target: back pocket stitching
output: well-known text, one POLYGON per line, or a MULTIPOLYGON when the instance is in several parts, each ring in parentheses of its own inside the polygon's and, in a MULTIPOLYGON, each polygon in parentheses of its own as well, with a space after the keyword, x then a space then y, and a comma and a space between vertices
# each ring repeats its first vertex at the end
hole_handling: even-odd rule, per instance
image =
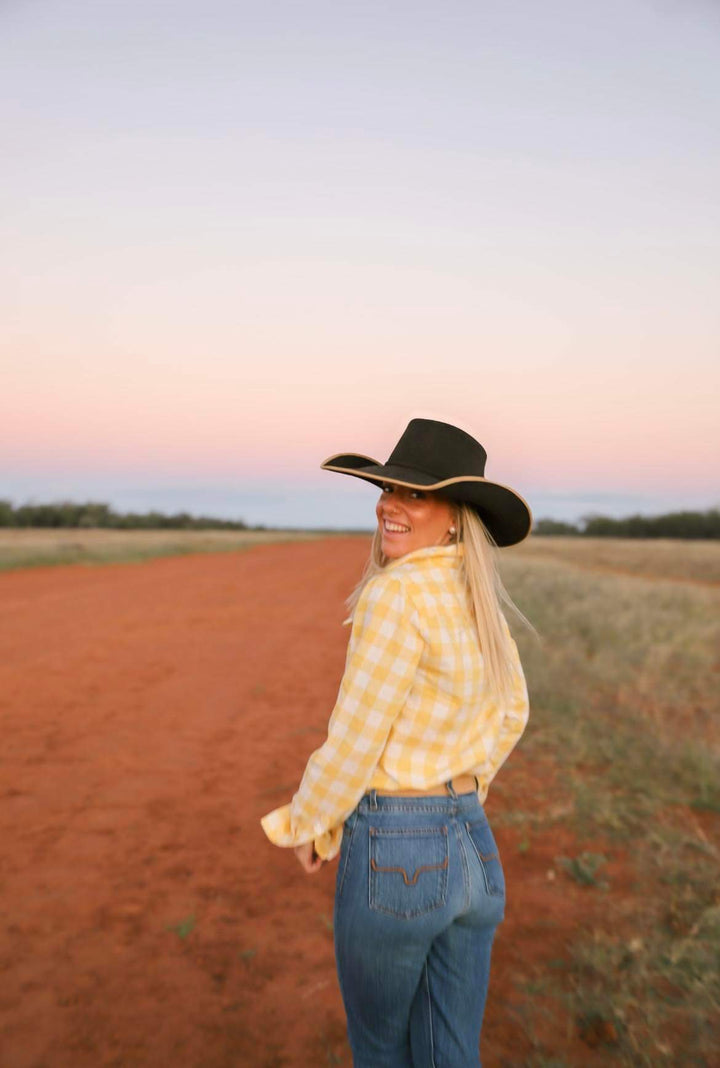
POLYGON ((403 867, 382 867, 377 865, 374 858, 371 858, 371 867, 373 871, 384 873, 401 873, 406 886, 415 886, 420 873, 428 871, 439 870, 445 870, 448 866, 448 857, 446 856, 445 860, 439 864, 421 866, 415 869, 412 879, 408 879, 407 870, 403 867))

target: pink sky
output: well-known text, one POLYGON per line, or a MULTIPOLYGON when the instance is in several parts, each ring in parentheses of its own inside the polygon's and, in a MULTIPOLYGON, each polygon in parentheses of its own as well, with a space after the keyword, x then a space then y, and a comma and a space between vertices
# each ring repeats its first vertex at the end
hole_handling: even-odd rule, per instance
MULTIPOLYGON (((421 0, 408 20, 392 7, 369 4, 367 22, 325 5, 284 6, 280 40, 275 17, 217 0, 211 19, 181 0, 178 20, 159 37, 153 8, 134 0, 111 7, 67 0, 52 8, 18 5, 6 15, 0 53, 0 110, 10 143, 3 174, 8 221, 0 262, 0 312, 3 318, 0 495, 20 500, 64 494, 179 504, 234 509, 269 485, 321 485, 326 518, 344 509, 348 490, 316 479, 318 464, 329 453, 349 449, 385 458, 409 417, 420 414, 460 423, 484 442, 490 475, 537 501, 536 513, 581 514, 596 497, 616 512, 718 504, 718 480, 720 153, 716 136, 720 59, 719 22, 704 4, 679 12, 631 0, 587 8, 559 0, 535 9, 497 3, 445 20, 421 0)), ((292 525, 297 504, 286 491, 274 514, 292 525)))

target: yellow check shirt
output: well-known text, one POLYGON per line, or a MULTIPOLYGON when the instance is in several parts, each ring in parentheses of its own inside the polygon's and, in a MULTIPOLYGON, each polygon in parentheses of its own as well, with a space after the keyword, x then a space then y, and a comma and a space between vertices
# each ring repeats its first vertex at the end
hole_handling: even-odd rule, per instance
POLYGON ((423 789, 466 773, 478 775, 480 801, 484 801, 491 781, 518 741, 528 720, 528 694, 517 648, 502 617, 516 666, 511 701, 500 705, 487 691, 482 657, 460 574, 462 544, 419 549, 393 561, 367 583, 354 611, 344 673, 324 744, 312 753, 293 801, 261 818, 262 828, 273 843, 288 847, 314 841, 317 854, 328 860, 339 852, 344 822, 367 790, 423 789))

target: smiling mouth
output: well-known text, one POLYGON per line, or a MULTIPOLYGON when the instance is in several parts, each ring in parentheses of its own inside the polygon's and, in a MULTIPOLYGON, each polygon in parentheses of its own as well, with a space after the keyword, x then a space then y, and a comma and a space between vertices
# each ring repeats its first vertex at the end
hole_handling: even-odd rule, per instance
POLYGON ((410 527, 395 523, 394 523, 384 518, 383 523, 384 530, 389 533, 410 533, 410 527))

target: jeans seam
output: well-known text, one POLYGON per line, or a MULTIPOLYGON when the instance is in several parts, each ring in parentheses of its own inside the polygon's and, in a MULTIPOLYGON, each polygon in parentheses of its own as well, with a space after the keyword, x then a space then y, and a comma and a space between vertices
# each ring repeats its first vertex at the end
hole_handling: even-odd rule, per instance
POLYGON ((337 892, 337 896, 339 901, 343 889, 354 839, 355 830, 359 817, 355 812, 350 832, 350 836, 346 853, 339 886, 337 892))
POLYGON ((470 877, 469 867, 467 855, 462 838, 461 828, 456 825, 456 830, 463 871, 463 875, 465 890, 465 906, 463 912, 467 912, 470 907, 471 898, 470 877))
POLYGON ((387 812, 403 812, 411 815, 420 812, 451 812, 452 808, 448 804, 428 805, 415 805, 413 802, 412 806, 408 806, 400 804, 384 804, 373 811, 378 813, 387 812))
MULTIPOLYGON (((501 890, 491 889, 486 867, 486 864, 480 851, 470 832, 470 824, 466 823, 467 832, 480 865, 482 871, 486 892, 491 897, 501 898, 504 896, 501 890)), ((502 863, 498 853, 492 855, 489 859, 497 859, 500 864, 502 863)))
POLYGON ((435 1068, 434 1047, 433 1019, 432 1014, 432 1001, 430 991, 428 964, 426 959, 424 966, 424 975, 427 1000, 428 1019, 430 1046, 430 1058, 431 1068, 435 1068))

